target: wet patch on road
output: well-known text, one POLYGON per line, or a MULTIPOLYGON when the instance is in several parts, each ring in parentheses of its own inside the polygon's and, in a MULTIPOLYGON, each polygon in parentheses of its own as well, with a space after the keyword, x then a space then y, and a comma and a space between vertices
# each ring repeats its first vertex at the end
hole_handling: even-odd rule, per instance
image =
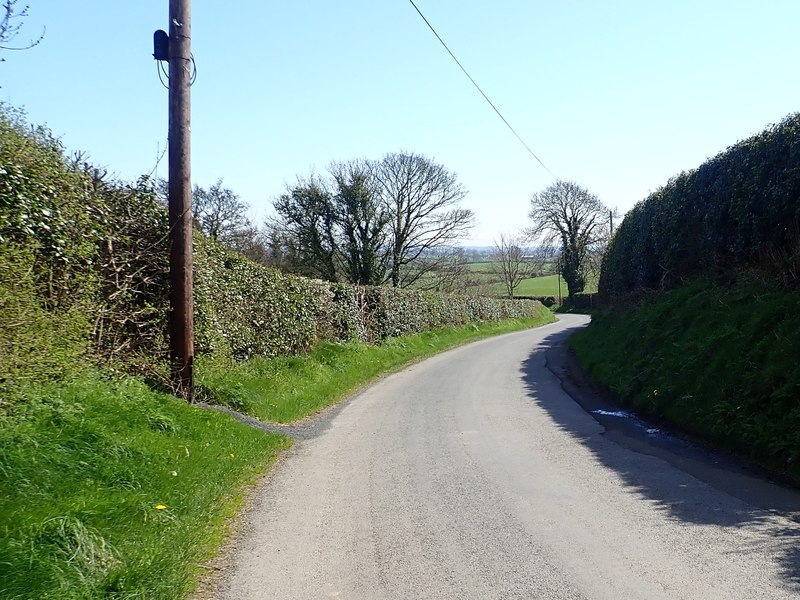
POLYGON ((732 455, 719 453, 669 429, 664 424, 656 424, 628 409, 620 407, 608 393, 599 388, 581 368, 575 357, 563 342, 551 345, 546 351, 547 368, 558 377, 565 392, 605 429, 603 437, 635 452, 655 456, 714 487, 759 508, 777 512, 800 523, 800 489, 790 483, 777 480, 771 474, 732 455))

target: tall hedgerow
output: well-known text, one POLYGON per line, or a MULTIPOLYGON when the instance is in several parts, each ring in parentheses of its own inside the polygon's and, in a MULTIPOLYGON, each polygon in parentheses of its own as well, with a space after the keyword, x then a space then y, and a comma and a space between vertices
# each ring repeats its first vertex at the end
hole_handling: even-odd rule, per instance
MULTIPOLYGON (((27 126, 22 112, 0 104, 0 268, 4 268, 0 283, 0 387, 64 376, 68 371, 91 361, 167 381, 168 259, 168 213, 157 197, 153 182, 144 177, 134 184, 107 180, 98 169, 66 155, 64 148, 48 129, 27 126)), ((336 284, 288 275, 251 261, 197 232, 194 241, 195 324, 196 353, 228 356, 235 359, 303 353, 321 341, 359 340, 377 344, 388 337, 451 325, 534 315, 539 303, 444 295, 421 291, 336 284)))
POLYGON ((731 147, 692 171, 680 174, 634 207, 626 216, 616 233, 605 255, 599 285, 599 293, 606 299, 637 289, 669 289, 691 278, 745 269, 756 269, 785 286, 796 287, 800 280, 800 114, 796 114, 754 136, 731 147))

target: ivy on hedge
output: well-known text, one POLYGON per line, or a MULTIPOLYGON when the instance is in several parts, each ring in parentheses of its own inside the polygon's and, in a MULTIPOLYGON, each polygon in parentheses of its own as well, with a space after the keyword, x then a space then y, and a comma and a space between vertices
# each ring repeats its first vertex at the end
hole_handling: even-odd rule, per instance
POLYGON ((332 283, 285 274, 253 262, 198 234, 195 239, 194 267, 195 283, 196 351, 200 353, 229 355, 240 360, 255 356, 271 356, 304 352, 320 341, 345 341, 354 339, 376 344, 389 337, 415 333, 440 327, 476 322, 535 316, 542 309, 540 303, 532 300, 513 300, 462 296, 387 287, 369 287, 332 283))
MULTIPOLYGON (((152 181, 143 178, 134 185, 107 181, 88 165, 68 158, 59 140, 46 129, 27 126, 23 113, 0 103, 0 300, 0 331, 7 360, 0 360, 0 404, 4 386, 65 373, 91 348, 91 359, 166 380, 168 293, 168 224, 166 207, 158 201, 152 181)), ((254 262, 197 233, 194 240, 195 332, 197 353, 228 355, 236 359, 302 353, 320 341, 359 340, 376 344, 389 337, 450 325, 536 315, 541 309, 539 302, 473 298, 383 287, 358 287, 290 276, 254 262)))
POLYGON ((758 268, 788 286, 796 286, 800 278, 800 112, 756 135, 731 147, 692 171, 682 173, 635 206, 626 216, 616 233, 605 255, 599 285, 599 292, 606 300, 636 289, 668 289, 694 277, 746 268, 758 268))

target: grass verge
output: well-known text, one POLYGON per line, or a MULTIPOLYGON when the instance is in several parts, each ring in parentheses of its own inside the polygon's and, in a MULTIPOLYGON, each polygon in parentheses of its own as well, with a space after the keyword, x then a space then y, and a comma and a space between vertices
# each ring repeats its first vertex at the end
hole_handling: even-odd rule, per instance
MULTIPOLYGON (((206 562, 223 543, 229 520, 242 504, 248 484, 269 469, 279 452, 290 445, 290 439, 251 428, 222 413, 200 409, 166 394, 155 392, 136 379, 112 380, 91 372, 80 375, 72 382, 27 388, 17 404, 0 409, 0 599, 70 600, 104 598, 158 600, 182 598, 193 590, 206 562)), ((338 400, 378 375, 458 344, 551 322, 553 315, 544 309, 537 318, 474 325, 391 339, 381 346, 323 344, 308 356, 251 361, 240 365, 202 360, 198 378, 204 386, 227 402, 260 418, 283 422, 298 419, 338 400)))
POLYGON ((474 324, 388 339, 380 346, 370 346, 356 342, 343 344, 323 343, 309 354, 295 357, 257 358, 244 363, 222 360, 201 359, 198 363, 198 381, 203 390, 216 401, 263 420, 281 423, 287 423, 303 418, 333 404, 381 374, 396 370, 415 360, 429 356, 455 346, 487 337, 537 326, 556 320, 551 312, 543 308, 541 313, 533 318, 474 324))
POLYGON ((596 314, 589 328, 574 336, 570 342, 580 361, 595 379, 616 394, 623 402, 721 448, 735 452, 769 469, 800 481, 800 363, 797 359, 800 342, 800 293, 775 291, 759 285, 738 283, 732 286, 703 282, 693 283, 654 298, 627 312, 596 314))
POLYGON ((221 544, 228 520, 242 503, 246 484, 265 471, 291 440, 244 426, 225 414, 195 408, 173 397, 152 391, 136 380, 112 381, 88 373, 69 385, 50 385, 32 393, 0 420, 0 597, 7 599, 69 599, 103 598, 169 600, 182 597, 191 590, 203 564, 221 544))

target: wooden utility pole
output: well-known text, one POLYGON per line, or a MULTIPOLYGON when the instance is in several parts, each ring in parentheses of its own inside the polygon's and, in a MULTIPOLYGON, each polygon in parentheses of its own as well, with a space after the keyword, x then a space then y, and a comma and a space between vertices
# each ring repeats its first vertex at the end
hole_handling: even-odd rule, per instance
POLYGON ((170 244, 170 351, 172 380, 175 393, 188 400, 193 401, 193 309, 191 177, 191 108, 190 91, 192 72, 191 43, 191 0, 169 0, 169 116, 168 185, 170 244))

